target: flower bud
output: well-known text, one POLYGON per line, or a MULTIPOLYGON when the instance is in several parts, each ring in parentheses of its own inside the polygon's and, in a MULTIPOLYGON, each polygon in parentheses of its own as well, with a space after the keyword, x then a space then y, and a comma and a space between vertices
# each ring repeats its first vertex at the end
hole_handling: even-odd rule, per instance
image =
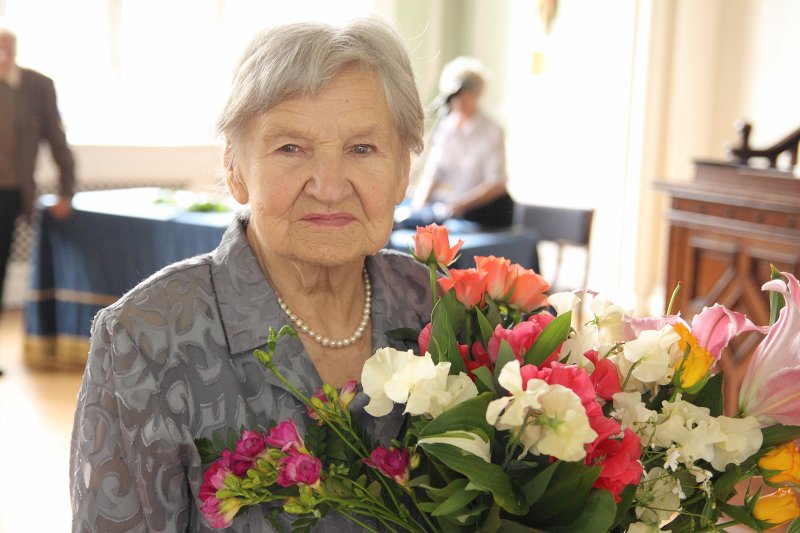
POLYGON ((771 494, 759 498, 754 507, 753 512, 755 518, 769 523, 773 528, 787 521, 800 517, 800 505, 798 505, 797 498, 793 490, 788 488, 784 488, 778 490, 771 494))
POLYGON ((761 470, 766 471, 777 472, 767 478, 765 473, 765 481, 770 484, 776 485, 785 483, 789 484, 800 485, 800 451, 794 441, 790 441, 772 449, 762 456, 758 461, 758 465, 761 470))
POLYGON ((355 397, 357 392, 358 382, 355 380, 350 380, 344 384, 339 394, 339 404, 342 409, 347 409, 349 405, 355 397))
POLYGON ((675 365, 676 372, 674 379, 675 385, 683 390, 694 393, 705 384, 709 376, 709 371, 715 360, 707 350, 698 344, 697 340, 682 323, 673 324, 673 328, 680 337, 678 344, 684 355, 675 365))

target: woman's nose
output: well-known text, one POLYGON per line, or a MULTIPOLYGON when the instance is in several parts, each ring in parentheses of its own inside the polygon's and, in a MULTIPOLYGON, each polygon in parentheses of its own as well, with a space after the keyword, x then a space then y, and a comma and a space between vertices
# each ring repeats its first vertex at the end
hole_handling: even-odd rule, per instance
POLYGON ((345 163, 343 155, 329 152, 319 152, 314 154, 312 168, 312 174, 306 184, 305 192, 324 204, 335 204, 343 200, 352 193, 352 186, 345 173, 345 163))

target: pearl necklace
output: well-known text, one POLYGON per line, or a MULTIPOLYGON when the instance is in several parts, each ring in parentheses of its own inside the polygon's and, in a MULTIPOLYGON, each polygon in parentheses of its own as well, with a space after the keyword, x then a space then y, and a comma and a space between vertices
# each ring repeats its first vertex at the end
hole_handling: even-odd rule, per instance
POLYGON ((362 318, 353 334, 345 339, 335 340, 323 336, 317 333, 313 330, 288 307, 281 297, 276 291, 277 300, 281 308, 287 315, 290 320, 300 331, 309 336, 316 342, 327 348, 342 348, 352 345, 362 337, 365 329, 370 317, 371 309, 371 286, 367 271, 365 266, 362 273, 365 289, 365 299, 362 314, 362 318))

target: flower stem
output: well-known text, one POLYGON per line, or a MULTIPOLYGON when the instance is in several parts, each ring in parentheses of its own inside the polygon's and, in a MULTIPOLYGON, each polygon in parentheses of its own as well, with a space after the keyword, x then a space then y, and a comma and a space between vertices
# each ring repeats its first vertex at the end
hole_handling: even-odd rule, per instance
POLYGON ((432 264, 428 263, 429 271, 429 276, 431 288, 432 301, 435 306, 438 299, 437 284, 437 278, 436 274, 437 268, 436 263, 432 264))

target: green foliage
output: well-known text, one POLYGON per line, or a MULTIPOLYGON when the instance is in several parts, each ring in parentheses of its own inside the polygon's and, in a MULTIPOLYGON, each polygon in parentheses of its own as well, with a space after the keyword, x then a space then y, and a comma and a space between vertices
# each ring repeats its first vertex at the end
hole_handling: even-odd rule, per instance
POLYGON ((544 360, 556 350, 567 337, 570 331, 572 312, 570 311, 560 315, 555 318, 546 326, 526 353, 524 359, 526 364, 540 365, 544 360))
MULTIPOLYGON (((770 325, 774 324, 777 320, 780 311, 785 305, 785 301, 783 296, 780 292, 771 291, 769 300, 770 302, 770 325)), ((779 279, 783 280, 784 278, 780 272, 774 265, 770 265, 771 269, 771 280, 779 279)))
POLYGON ((723 376, 721 372, 712 377, 706 382, 704 387, 693 397, 686 398, 693 404, 702 407, 707 407, 710 411, 711 416, 717 417, 723 415, 723 395, 722 390, 723 376))

